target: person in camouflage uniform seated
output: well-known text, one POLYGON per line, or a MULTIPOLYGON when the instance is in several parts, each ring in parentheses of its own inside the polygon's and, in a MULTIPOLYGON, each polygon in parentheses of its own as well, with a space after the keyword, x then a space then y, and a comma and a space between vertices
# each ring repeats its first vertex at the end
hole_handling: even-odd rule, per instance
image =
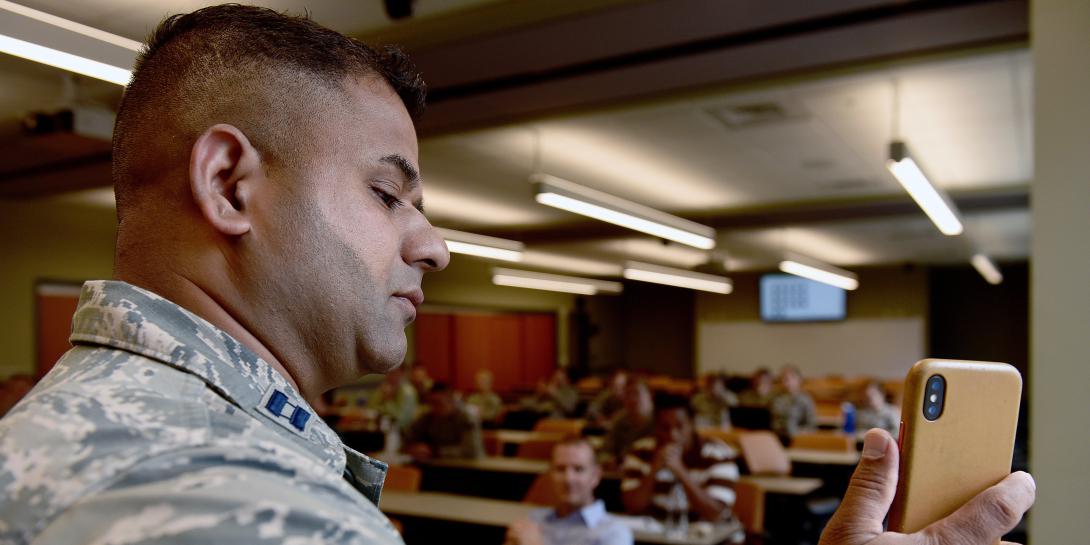
POLYGON ((781 369, 778 381, 780 388, 778 393, 772 400, 771 404, 772 422, 772 429, 785 445, 790 444, 791 438, 800 432, 815 430, 817 426, 815 402, 811 396, 802 389, 802 379, 800 371, 795 366, 787 365, 781 369))
MULTIPOLYGON (((377 507, 386 465, 348 449, 314 413, 310 403, 326 391, 399 366, 406 352, 405 326, 415 318, 423 274, 443 269, 450 260, 443 239, 424 217, 413 117, 423 108, 424 85, 403 55, 392 49, 374 50, 312 22, 256 7, 223 5, 169 18, 153 33, 138 60, 117 116, 111 157, 119 223, 114 281, 87 282, 74 318, 71 350, 0 422, 0 544, 109 544, 256 543, 396 544, 403 541, 377 507)), ((983 493, 924 535, 883 535, 882 523, 896 484, 897 449, 888 433, 872 429, 843 504, 827 528, 822 545, 892 545, 931 542, 952 545, 992 544, 1034 502, 1033 480, 1022 472, 983 493)))

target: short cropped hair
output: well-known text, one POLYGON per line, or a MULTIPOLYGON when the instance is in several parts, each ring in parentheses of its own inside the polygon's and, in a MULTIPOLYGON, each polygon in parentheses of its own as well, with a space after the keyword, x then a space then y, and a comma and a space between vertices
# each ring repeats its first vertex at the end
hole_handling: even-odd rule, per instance
POLYGON ((579 446, 588 448, 591 453, 592 465, 599 465, 597 460, 596 451, 593 445, 587 437, 572 434, 565 436, 553 445, 553 454, 559 447, 570 447, 579 446))
POLYGON ((151 34, 137 60, 118 113, 113 140, 113 175, 120 217, 134 189, 147 184, 170 165, 163 165, 164 158, 188 157, 193 141, 214 123, 231 123, 243 132, 269 165, 296 167, 306 163, 312 124, 336 116, 343 107, 337 102, 349 78, 373 76, 387 84, 400 98, 413 119, 424 109, 425 86, 421 77, 405 54, 393 47, 374 49, 307 19, 259 7, 225 4, 167 18, 151 34))

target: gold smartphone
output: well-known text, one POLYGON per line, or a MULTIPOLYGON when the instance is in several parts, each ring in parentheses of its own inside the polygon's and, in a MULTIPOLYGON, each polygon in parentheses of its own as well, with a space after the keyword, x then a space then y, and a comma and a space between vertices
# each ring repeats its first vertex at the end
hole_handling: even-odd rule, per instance
POLYGON ((1004 363, 927 359, 915 364, 906 376, 899 443, 901 455, 897 491, 889 516, 889 530, 908 533, 915 532, 950 514, 980 492, 997 483, 1010 473, 1022 385, 1021 375, 1014 367, 1004 363))

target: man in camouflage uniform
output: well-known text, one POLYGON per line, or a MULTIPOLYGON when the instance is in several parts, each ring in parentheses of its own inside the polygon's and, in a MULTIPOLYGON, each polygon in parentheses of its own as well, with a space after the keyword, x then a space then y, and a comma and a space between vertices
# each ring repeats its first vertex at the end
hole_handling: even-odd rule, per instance
POLYGON ((248 6, 221 6, 166 20, 150 39, 125 93, 115 129, 113 163, 119 221, 115 281, 87 282, 74 318, 71 349, 33 391, 0 422, 0 544, 300 543, 397 544, 402 539, 377 508, 386 465, 346 448, 308 404, 329 389, 400 365, 406 346, 404 328, 415 316, 423 273, 443 269, 449 258, 442 238, 423 217, 413 116, 422 106, 423 84, 399 52, 373 50, 310 21, 248 6))
MULTIPOLYGON (((155 32, 137 63, 118 114, 112 157, 119 223, 114 280, 87 283, 73 323, 73 348, 0 423, 0 544, 178 544, 183 543, 398 544, 401 540, 377 507, 385 466, 347 448, 314 414, 308 401, 371 372, 383 373, 400 364, 407 348, 404 328, 415 316, 423 273, 444 269, 449 259, 443 240, 424 217, 413 118, 423 106, 423 83, 398 51, 373 50, 312 22, 253 7, 226 4, 167 19, 155 32)), ((939 542, 954 545, 989 545, 1033 503, 1034 489, 1028 474, 1016 474, 986 491, 926 535, 882 535, 882 522, 896 485, 897 451, 888 433, 871 430, 855 477, 822 545, 888 545, 939 542)))
POLYGON ((346 448, 288 382, 255 354, 214 325, 159 296, 123 282, 95 281, 85 284, 70 336, 75 346, 0 425, 0 514, 0 543, 157 543, 178 540, 214 543, 282 542, 397 543, 396 533, 375 508, 387 466, 346 448))
POLYGON ((792 437, 801 431, 813 430, 817 428, 815 402, 809 394, 802 390, 802 379, 798 369, 792 366, 786 366, 781 369, 779 380, 780 392, 771 400, 772 428, 785 444, 789 444, 792 437))

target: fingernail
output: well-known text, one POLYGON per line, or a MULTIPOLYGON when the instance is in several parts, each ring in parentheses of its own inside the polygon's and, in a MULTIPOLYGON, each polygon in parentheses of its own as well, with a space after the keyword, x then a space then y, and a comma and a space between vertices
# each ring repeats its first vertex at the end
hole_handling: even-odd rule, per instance
POLYGON ((888 446, 889 439, 885 434, 877 432, 870 432, 865 435, 862 453, 862 457, 876 460, 884 457, 888 446))

